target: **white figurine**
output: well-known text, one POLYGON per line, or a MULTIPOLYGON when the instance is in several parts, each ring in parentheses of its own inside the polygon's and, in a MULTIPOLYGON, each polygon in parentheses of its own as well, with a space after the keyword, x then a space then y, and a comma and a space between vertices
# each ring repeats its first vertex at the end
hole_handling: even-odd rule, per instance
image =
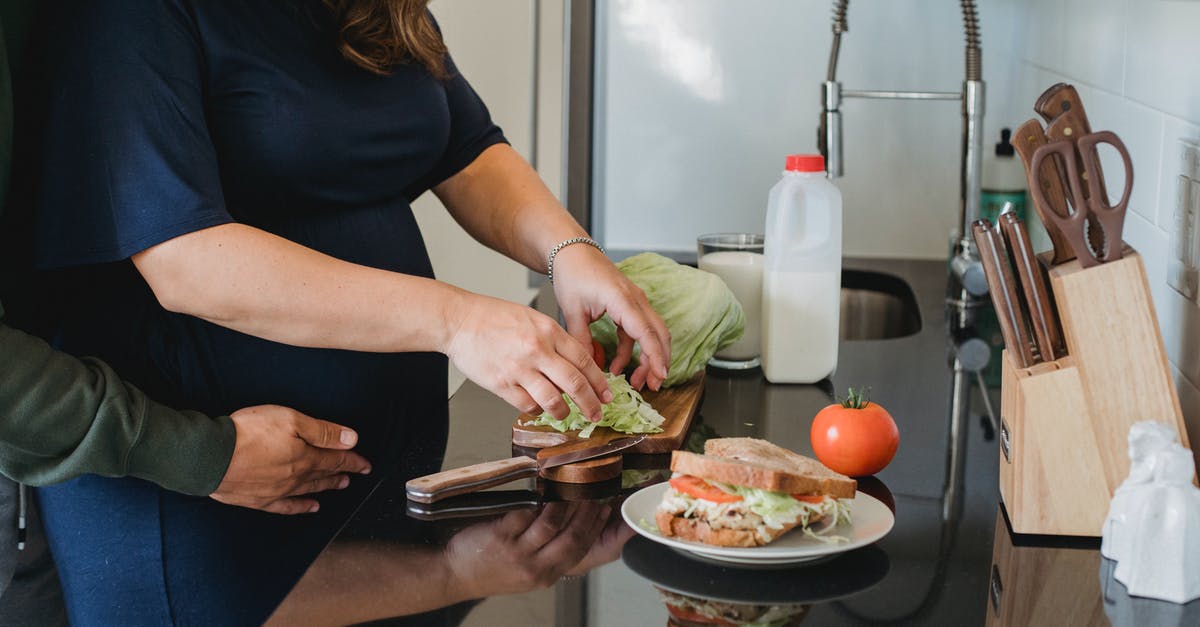
POLYGON ((1175 431, 1165 424, 1147 421, 1134 424, 1129 433, 1130 474, 1114 494, 1102 532, 1101 555, 1117 561, 1113 577, 1126 586, 1130 595, 1183 603, 1200 597, 1200 491, 1193 484, 1195 467, 1192 453, 1178 443, 1175 431))

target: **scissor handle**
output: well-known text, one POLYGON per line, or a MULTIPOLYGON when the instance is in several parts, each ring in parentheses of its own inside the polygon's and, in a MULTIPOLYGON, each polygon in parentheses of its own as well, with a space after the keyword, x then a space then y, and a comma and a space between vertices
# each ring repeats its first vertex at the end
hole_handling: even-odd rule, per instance
POLYGON ((1110 131, 1101 131, 1078 137, 1077 144, 1080 155, 1084 162, 1084 171, 1089 173, 1087 182, 1092 211, 1098 213, 1116 210, 1123 211, 1127 208, 1130 199, 1133 181, 1133 172, 1131 159, 1124 143, 1116 134, 1110 131), (1110 144, 1120 155, 1125 171, 1123 192, 1119 200, 1111 205, 1103 189, 1101 177, 1090 174, 1099 171, 1099 154, 1097 148, 1098 144, 1110 144))
MULTIPOLYGON (((1056 155, 1062 159, 1066 175, 1060 178, 1066 179, 1067 187, 1063 192, 1069 195, 1070 205, 1076 209, 1072 211, 1066 204, 1058 205, 1050 203, 1040 185, 1031 190, 1035 202, 1048 209, 1057 221, 1065 227, 1075 227, 1077 223, 1081 226, 1086 217, 1082 210, 1084 195, 1077 173, 1078 167, 1074 144, 1067 140, 1059 140, 1039 146, 1033 153, 1030 163, 1031 172, 1040 174, 1043 161, 1056 155)), ((1052 162, 1057 171, 1059 164, 1052 162)))

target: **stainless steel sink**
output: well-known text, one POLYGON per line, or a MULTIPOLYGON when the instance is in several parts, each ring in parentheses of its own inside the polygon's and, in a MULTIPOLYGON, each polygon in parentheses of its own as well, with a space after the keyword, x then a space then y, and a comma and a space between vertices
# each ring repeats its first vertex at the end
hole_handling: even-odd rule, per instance
POLYGON ((911 288, 904 280, 888 274, 856 270, 844 270, 842 275, 840 330, 840 339, 850 341, 892 339, 913 335, 920 331, 922 322, 914 294, 911 288))

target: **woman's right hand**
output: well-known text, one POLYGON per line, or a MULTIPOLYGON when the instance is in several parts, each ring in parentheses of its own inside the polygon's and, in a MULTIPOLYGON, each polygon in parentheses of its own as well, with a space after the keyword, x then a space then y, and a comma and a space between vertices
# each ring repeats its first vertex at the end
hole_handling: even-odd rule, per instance
POLYGON ((520 411, 535 416, 546 410, 557 419, 565 418, 570 410, 562 398, 564 392, 571 397, 584 415, 593 421, 601 419, 601 404, 611 401, 612 396, 603 373, 593 360, 590 346, 583 346, 551 318, 532 309, 495 298, 466 293, 455 311, 451 334, 444 351, 459 370, 473 381, 499 396, 520 411))

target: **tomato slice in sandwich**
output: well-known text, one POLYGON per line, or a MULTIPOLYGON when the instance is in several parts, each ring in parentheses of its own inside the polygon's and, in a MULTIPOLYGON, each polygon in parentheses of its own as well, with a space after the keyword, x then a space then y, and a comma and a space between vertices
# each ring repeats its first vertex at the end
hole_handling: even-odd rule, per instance
POLYGON ((680 475, 670 479, 669 485, 678 491, 698 499, 719 503, 729 503, 743 500, 741 496, 730 494, 697 477, 689 475, 680 475))
POLYGON ((668 611, 674 618, 702 624, 709 624, 736 627, 736 623, 722 619, 708 617, 701 614, 671 605, 667 606, 668 611))
POLYGON ((819 504, 823 502, 826 497, 822 495, 812 495, 792 494, 792 497, 799 501, 815 504, 819 504))

